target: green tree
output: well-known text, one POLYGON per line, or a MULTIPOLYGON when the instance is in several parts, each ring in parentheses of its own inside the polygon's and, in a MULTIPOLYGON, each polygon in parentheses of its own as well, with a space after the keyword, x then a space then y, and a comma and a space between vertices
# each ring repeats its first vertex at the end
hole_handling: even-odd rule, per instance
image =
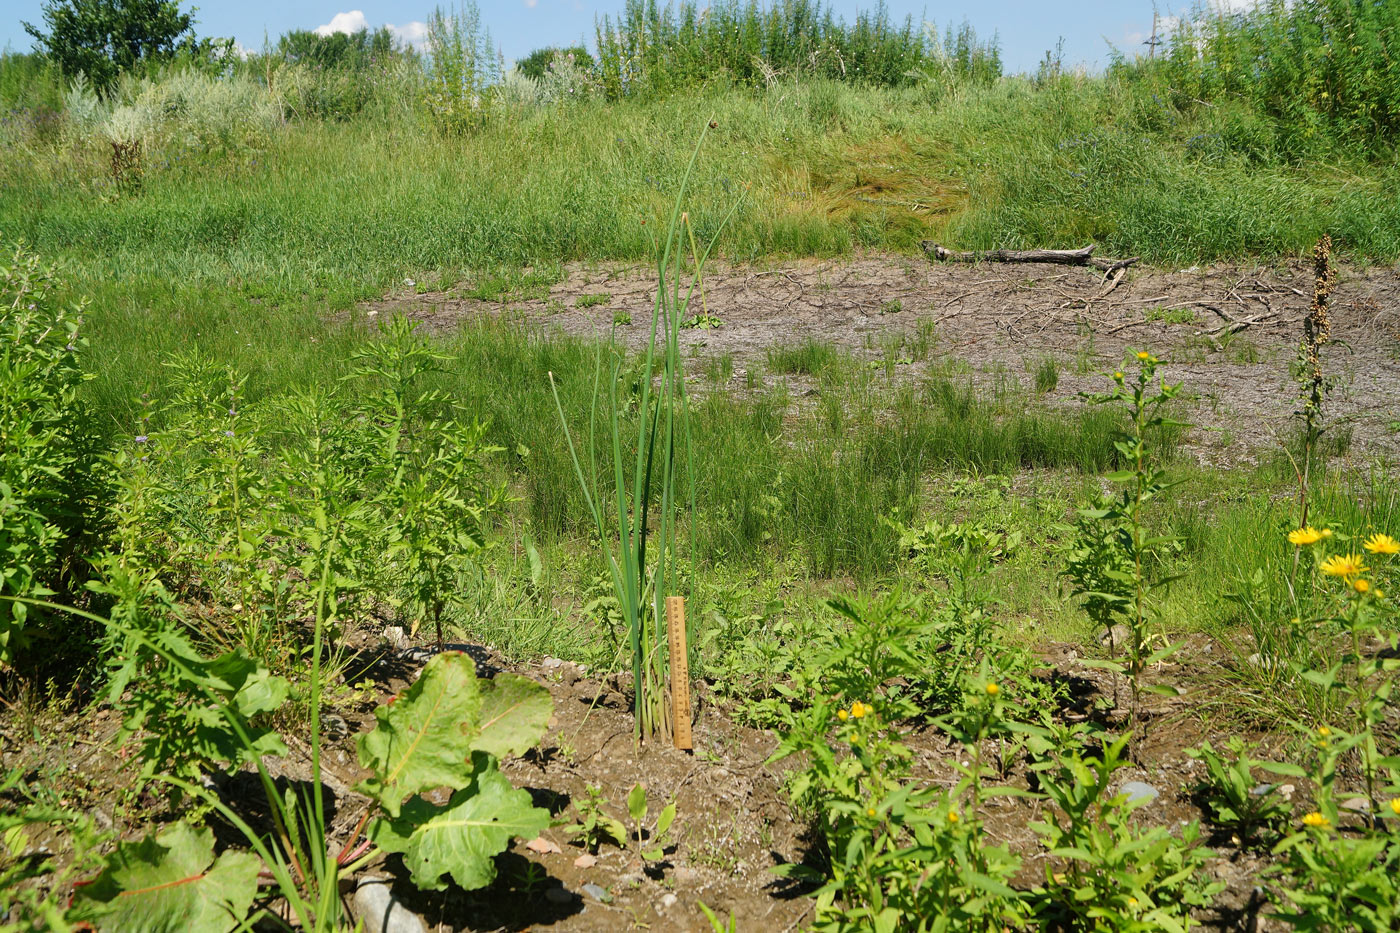
POLYGON ((590 71, 596 66, 592 56, 585 47, 579 45, 568 48, 563 48, 551 46, 535 50, 516 63, 516 69, 522 74, 537 80, 543 78, 556 56, 573 56, 575 66, 585 71, 590 71))
POLYGON ((166 60, 181 52, 208 60, 216 50, 231 48, 231 40, 196 39, 194 35, 194 8, 188 13, 181 13, 179 0, 47 0, 42 10, 47 32, 25 21, 23 28, 36 39, 36 48, 58 64, 66 75, 85 74, 96 88, 109 88, 119 74, 150 61, 166 60))

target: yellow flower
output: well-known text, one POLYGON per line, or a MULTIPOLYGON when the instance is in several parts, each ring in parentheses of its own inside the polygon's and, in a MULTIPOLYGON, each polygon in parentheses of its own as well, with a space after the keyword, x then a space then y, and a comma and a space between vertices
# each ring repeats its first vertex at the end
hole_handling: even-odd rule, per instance
POLYGON ((1315 828, 1324 829, 1329 828, 1331 824, 1329 820, 1319 812, 1315 811, 1303 817, 1302 821, 1304 825, 1315 828))
POLYGON ((1317 731, 1318 735, 1324 738, 1330 736, 1331 732, 1327 726, 1323 725, 1318 727, 1317 731))
POLYGON ((1366 540, 1363 545, 1366 550, 1374 554, 1393 555, 1400 552, 1400 542, 1388 535, 1376 533, 1366 540))
POLYGON ((1322 540, 1323 536, 1323 532, 1311 527, 1306 527, 1291 531, 1288 535, 1289 542, 1300 547, 1310 545, 1322 540))
POLYGON ((852 703, 850 714, 853 718, 863 718, 872 708, 859 701, 852 703))
POLYGON ((985 687, 985 692, 990 696, 996 696, 999 692, 1000 689, 997 683, 988 683, 985 687))
POLYGON ((955 824, 959 822, 960 818, 956 811, 950 811, 947 818, 950 824, 955 824))
POLYGON ((1328 528, 1323 528, 1322 531, 1322 537, 1325 539, 1330 538, 1334 535, 1332 529, 1328 528))
POLYGON ((1151 354, 1146 351, 1139 351, 1136 355, 1139 360, 1145 362, 1151 359, 1151 354))
POLYGON ((1363 578, 1358 578, 1352 582, 1352 586, 1358 593, 1363 594, 1370 590, 1370 582, 1363 578))
POLYGON ((839 710, 837 714, 839 720, 844 721, 848 719, 849 715, 848 710, 844 709, 839 710))
POLYGON ((872 817, 872 818, 876 816, 877 812, 874 808, 867 808, 866 812, 868 817, 872 817))
POLYGON ((1400 798, 1392 798, 1389 802, 1389 806, 1396 815, 1400 815, 1400 798))
POLYGON ((1138 906, 1138 900, 1134 897, 1130 896, 1127 901, 1127 903, 1130 908, 1134 908, 1138 906))
POLYGON ((1115 371, 1113 374, 1113 379, 1117 381, 1121 381, 1124 377, 1122 371, 1115 371))
POLYGON ((1332 555, 1322 562, 1319 569, 1326 575, 1348 578, 1357 576, 1369 569, 1365 566, 1361 556, 1352 554, 1332 555))

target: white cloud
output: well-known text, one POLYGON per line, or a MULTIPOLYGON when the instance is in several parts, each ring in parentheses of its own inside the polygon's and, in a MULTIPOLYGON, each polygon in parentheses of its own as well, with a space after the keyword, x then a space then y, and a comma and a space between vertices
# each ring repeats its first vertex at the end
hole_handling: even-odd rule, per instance
POLYGON ((388 28, 398 40, 415 47, 421 47, 426 43, 427 35, 427 23, 420 21, 415 21, 400 25, 389 24, 388 28))
MULTIPOLYGON (((373 29, 363 11, 353 10, 346 12, 339 12, 326 24, 317 27, 313 30, 317 35, 328 36, 337 33, 353 34, 362 30, 373 29)), ((420 47, 425 44, 427 36, 427 23, 420 21, 412 21, 401 25, 385 24, 394 37, 405 44, 420 47)))
POLYGON ((331 19, 330 23, 316 27, 313 31, 318 35, 327 36, 337 33, 351 34, 369 28, 369 23, 363 11, 359 10, 338 13, 331 19))
POLYGON ((525 4, 527 8, 533 9, 538 5, 538 0, 524 0, 525 4))

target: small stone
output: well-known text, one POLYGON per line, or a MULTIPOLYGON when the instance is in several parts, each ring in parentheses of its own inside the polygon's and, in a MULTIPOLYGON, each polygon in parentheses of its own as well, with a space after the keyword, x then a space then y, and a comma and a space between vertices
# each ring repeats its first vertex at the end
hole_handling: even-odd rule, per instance
POLYGON ((1296 787, 1291 784, 1284 784, 1279 787, 1279 793, 1286 798, 1290 798, 1296 791, 1296 787))
POLYGON ((1128 781, 1120 788, 1119 793, 1127 798, 1130 803, 1147 803, 1159 797, 1159 791, 1151 785, 1140 781, 1128 781))
POLYGON ((567 904, 571 903, 576 899, 576 895, 572 892, 561 886, 548 888, 545 893, 546 899, 553 903, 560 904, 567 904))
POLYGON ((565 662, 558 658, 546 656, 540 663, 540 666, 546 670, 550 670, 561 667, 565 662))
POLYGON ((586 853, 577 857, 573 863, 575 867, 582 869, 589 869, 595 866, 598 860, 596 856, 586 853))
POLYGON ((1106 647, 1110 645, 1117 647, 1122 647, 1130 643, 1131 632, 1126 625, 1117 624, 1101 633, 1098 638, 1100 644, 1106 647))
POLYGON ((1340 808, 1349 811, 1361 813, 1369 811, 1371 805, 1369 800, 1363 797, 1358 796, 1347 799, 1340 804, 1340 808))
POLYGON ((668 909, 678 903, 678 897, 672 893, 667 893, 660 899, 660 909, 664 910, 668 909))
POLYGON ((1269 783, 1260 783, 1251 790, 1250 795, 1258 797, 1263 797, 1268 795, 1276 789, 1276 785, 1269 783))
POLYGON ((525 844, 525 848, 533 852, 540 854, 559 853, 562 851, 558 844, 541 836, 530 840, 525 844))
POLYGON ((594 883, 587 883, 582 886, 583 891, 591 897, 601 903, 610 903, 613 899, 606 889, 594 883))
POLYGON ((387 880, 379 878, 364 878, 359 882, 351 903, 352 913, 362 922, 365 933, 427 933, 427 928, 422 919, 403 906, 394 896, 387 880))

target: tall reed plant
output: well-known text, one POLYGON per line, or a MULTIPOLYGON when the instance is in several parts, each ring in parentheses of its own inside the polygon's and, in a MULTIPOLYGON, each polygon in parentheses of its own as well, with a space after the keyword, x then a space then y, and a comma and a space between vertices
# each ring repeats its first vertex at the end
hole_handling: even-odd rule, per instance
POLYGON ((635 733, 638 739, 668 736, 672 727, 666 698, 667 664, 664 599, 680 586, 684 575, 678 543, 683 507, 695 512, 694 459, 679 333, 691 301, 701 289, 703 268, 733 208, 701 251, 688 216, 681 208, 707 131, 703 129, 677 192, 665 238, 658 245, 658 283, 637 400, 636 446, 629 450, 624 439, 625 352, 615 340, 598 348, 585 472, 551 372, 551 389, 577 478, 601 542, 626 630, 634 688, 635 733), (597 426, 601 417, 610 449, 611 494, 598 475, 597 426), (605 505, 615 506, 616 528, 611 527, 605 505), (604 376, 604 355, 608 356, 608 372, 604 376), (682 490, 682 475, 689 481, 682 490))

